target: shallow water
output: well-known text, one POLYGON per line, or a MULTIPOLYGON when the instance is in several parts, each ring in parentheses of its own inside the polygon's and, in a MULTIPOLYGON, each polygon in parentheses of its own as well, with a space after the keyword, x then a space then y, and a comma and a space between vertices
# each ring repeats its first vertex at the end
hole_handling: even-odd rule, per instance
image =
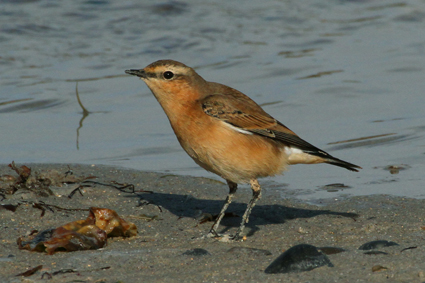
POLYGON ((124 69, 141 68, 158 59, 174 59, 193 67, 207 80, 221 82, 242 91, 263 106, 265 110, 308 141, 337 157, 364 167, 360 173, 354 173, 328 165, 294 165, 285 175, 261 181, 265 189, 280 189, 283 197, 293 196, 312 201, 323 198, 339 198, 350 195, 386 194, 423 198, 425 159, 425 69, 425 1, 267 1, 244 1, 204 1, 165 1, 154 4, 150 1, 2 1, 0 8, 0 97, 1 163, 27 163, 31 162, 105 164, 145 170, 219 178, 198 167, 181 149, 162 110, 143 82, 124 74, 124 69), (386 166, 401 165, 406 169, 392 175, 386 166), (77 101, 76 88, 82 103, 89 113, 85 114, 77 101), (336 182, 342 185, 323 187, 336 182))

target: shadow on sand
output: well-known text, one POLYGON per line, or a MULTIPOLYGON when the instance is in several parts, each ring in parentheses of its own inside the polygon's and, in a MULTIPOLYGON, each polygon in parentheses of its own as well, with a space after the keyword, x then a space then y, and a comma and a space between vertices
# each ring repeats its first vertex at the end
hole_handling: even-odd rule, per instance
MULTIPOLYGON (((140 198, 140 205, 155 205, 172 213, 180 218, 185 217, 198 218, 203 214, 217 215, 225 201, 223 200, 208 200, 195 198, 189 195, 157 193, 138 195, 140 198)), ((272 224, 283 224, 288 220, 300 218, 310 218, 322 215, 331 215, 341 217, 346 217, 354 219, 360 215, 353 213, 339 212, 328 210, 315 210, 294 208, 276 204, 268 205, 266 204, 262 205, 260 204, 255 206, 250 217, 249 222, 246 226, 249 229, 247 235, 250 236, 259 230, 258 226, 272 224)), ((230 204, 227 212, 235 216, 225 217, 221 223, 221 227, 226 227, 219 233, 224 233, 234 227, 239 227, 242 216, 248 204, 235 201, 230 204)))

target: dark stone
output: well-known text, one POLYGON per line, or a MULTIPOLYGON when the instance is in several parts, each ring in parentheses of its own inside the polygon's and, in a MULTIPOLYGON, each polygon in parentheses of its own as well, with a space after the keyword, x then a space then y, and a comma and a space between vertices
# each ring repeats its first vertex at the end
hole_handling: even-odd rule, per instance
POLYGON ((183 255, 196 256, 202 256, 211 255, 207 250, 200 248, 196 248, 194 249, 188 250, 183 253, 183 255))
POLYGON ((370 250, 385 247, 394 246, 398 246, 398 244, 394 242, 390 241, 382 240, 378 240, 374 241, 368 242, 359 247, 359 250, 370 250))
POLYGON ((281 273, 298 272, 309 271, 316 268, 326 265, 333 268, 333 265, 327 256, 321 252, 315 247, 311 245, 305 244, 300 244, 289 249, 282 254, 277 258, 266 268, 265 273, 281 273))

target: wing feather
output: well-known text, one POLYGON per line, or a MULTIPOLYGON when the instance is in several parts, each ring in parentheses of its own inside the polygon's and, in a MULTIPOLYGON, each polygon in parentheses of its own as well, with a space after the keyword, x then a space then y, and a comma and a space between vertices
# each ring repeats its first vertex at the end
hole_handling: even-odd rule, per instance
MULTIPOLYGON (((269 138, 282 143, 287 146, 297 148, 308 154, 323 158, 325 162, 345 168, 349 170, 356 171, 359 166, 352 164, 336 158, 302 139, 292 131, 284 125, 265 112, 261 107, 248 97, 232 88, 232 92, 224 90, 225 92, 208 95, 200 101, 203 109, 206 114, 221 120, 243 131, 246 131, 269 138)), ((223 90, 224 86, 216 84, 223 90)))
POLYGON ((204 112, 208 115, 212 116, 243 130, 267 137, 281 142, 289 146, 294 146, 304 150, 314 151, 319 149, 302 139, 292 131, 284 125, 265 112, 261 107, 251 100, 246 101, 246 95, 243 100, 241 98, 227 95, 217 94, 207 96, 201 101, 204 112))

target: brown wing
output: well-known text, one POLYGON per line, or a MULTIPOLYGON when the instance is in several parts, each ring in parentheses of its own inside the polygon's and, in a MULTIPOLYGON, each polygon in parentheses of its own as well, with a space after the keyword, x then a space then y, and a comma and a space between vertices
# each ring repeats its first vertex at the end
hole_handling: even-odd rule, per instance
POLYGON ((259 105, 247 97, 237 97, 229 95, 215 94, 208 96, 201 101, 203 110, 206 114, 219 119, 236 127, 249 132, 267 137, 281 142, 289 146, 294 146, 304 150, 319 150, 319 149, 305 141, 284 125, 265 112, 259 105))
POLYGON ((346 162, 336 158, 305 141, 284 125, 265 112, 261 107, 248 97, 243 94, 232 89, 232 92, 224 94, 215 94, 207 96, 200 101, 203 109, 206 114, 221 120, 237 128, 278 141, 286 145, 298 148, 306 153, 324 158, 326 162, 335 165, 354 171, 359 171, 354 168, 360 168, 359 166, 346 162))

